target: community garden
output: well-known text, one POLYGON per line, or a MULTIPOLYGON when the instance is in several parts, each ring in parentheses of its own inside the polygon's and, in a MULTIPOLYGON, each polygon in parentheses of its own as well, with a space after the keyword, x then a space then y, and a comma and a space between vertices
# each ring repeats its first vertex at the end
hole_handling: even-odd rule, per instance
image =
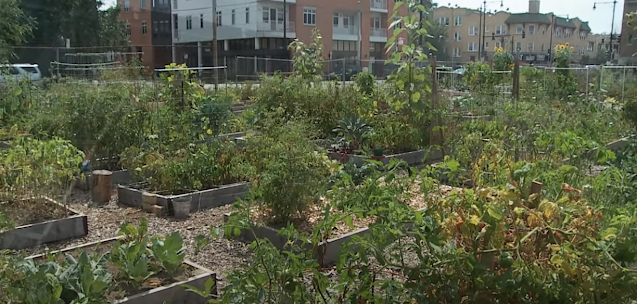
MULTIPOLYGON (((0 96, 0 303, 149 303, 629 303, 637 299, 636 159, 633 135, 637 126, 637 99, 618 102, 612 92, 578 85, 578 74, 568 69, 572 50, 568 45, 556 46, 555 68, 551 73, 519 65, 511 54, 499 49, 492 63, 477 63, 467 68, 464 89, 459 95, 442 85, 435 71, 436 62, 416 44, 426 33, 412 16, 397 18, 402 25, 388 41, 390 50, 401 36, 407 38, 401 49, 391 54, 390 62, 400 67, 384 83, 377 82, 371 74, 362 72, 352 85, 322 81, 322 43, 317 30, 311 43, 294 42, 289 47, 294 53, 294 75, 263 77, 257 86, 246 84, 207 90, 186 67, 174 64, 155 81, 103 81, 98 84, 62 81, 37 87, 27 81, 7 84, 0 96)), ((414 14, 425 9, 412 0, 401 4, 414 14)))

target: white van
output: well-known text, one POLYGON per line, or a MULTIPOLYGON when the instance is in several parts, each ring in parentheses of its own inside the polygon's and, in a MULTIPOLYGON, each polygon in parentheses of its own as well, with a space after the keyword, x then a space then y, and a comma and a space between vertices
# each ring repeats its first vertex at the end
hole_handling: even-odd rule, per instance
POLYGON ((17 81, 28 78, 30 80, 34 83, 38 85, 42 84, 42 75, 38 65, 36 64, 13 64, 9 65, 0 65, 0 85, 6 83, 10 79, 17 81))

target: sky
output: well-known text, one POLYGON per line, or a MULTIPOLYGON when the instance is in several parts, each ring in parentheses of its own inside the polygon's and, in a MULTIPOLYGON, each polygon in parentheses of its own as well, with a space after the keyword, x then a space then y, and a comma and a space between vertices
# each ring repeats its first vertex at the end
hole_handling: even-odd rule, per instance
MULTIPOLYGON (((611 29, 613 10, 612 0, 598 1, 597 9, 593 10, 595 0, 541 0, 540 7, 540 12, 545 13, 552 12, 560 16, 578 17, 583 20, 588 22, 594 33, 610 33, 611 29)), ((479 8, 484 2, 480 0, 437 0, 438 6, 445 6, 450 4, 453 6, 457 5, 461 7, 474 8, 479 8)), ((503 4, 503 9, 509 8, 510 12, 515 13, 528 12, 528 0, 502 0, 503 4)), ((615 13, 614 32, 618 34, 621 30, 621 25, 623 13, 623 4, 624 0, 618 0, 615 13)), ((491 0, 487 4, 487 10, 495 10, 500 9, 500 2, 491 0)), ((103 0, 107 6, 114 5, 117 0, 103 0)))

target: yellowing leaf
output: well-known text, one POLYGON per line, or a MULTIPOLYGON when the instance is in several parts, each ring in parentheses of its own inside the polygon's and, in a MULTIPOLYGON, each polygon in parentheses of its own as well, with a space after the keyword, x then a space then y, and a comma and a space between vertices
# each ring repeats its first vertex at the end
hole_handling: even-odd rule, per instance
POLYGON ((469 219, 469 223, 473 225, 477 225, 476 226, 480 223, 480 219, 479 217, 475 215, 471 215, 469 219))

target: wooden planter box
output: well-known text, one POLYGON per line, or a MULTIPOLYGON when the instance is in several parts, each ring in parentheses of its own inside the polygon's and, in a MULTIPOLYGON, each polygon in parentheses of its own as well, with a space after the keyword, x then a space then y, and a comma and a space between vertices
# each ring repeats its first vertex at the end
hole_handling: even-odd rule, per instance
POLYGON ((19 250, 37 246, 48 243, 83 237, 88 234, 88 227, 87 216, 69 208, 49 198, 41 198, 47 203, 57 205, 69 212, 69 216, 65 218, 47 221, 34 224, 20 226, 0 234, 0 249, 19 250))
MULTIPOLYGON (((204 291, 206 281, 211 279, 216 281, 216 274, 213 272, 195 263, 188 261, 184 261, 184 264, 194 269, 194 276, 184 281, 178 282, 168 285, 155 288, 111 303, 116 304, 161 304, 165 303, 178 304, 206 304, 207 300, 193 292, 186 290, 182 285, 187 284, 204 291)), ((119 236, 71 247, 56 251, 51 252, 52 254, 57 253, 61 254, 109 243, 124 239, 124 236, 119 236)), ((27 258, 36 260, 46 258, 46 254, 40 254, 31 256, 27 258)), ((216 284, 212 291, 213 295, 217 295, 216 284)))
MULTIPOLYGON (((424 159, 427 152, 424 150, 419 150, 415 151, 398 154, 388 155, 379 161, 386 165, 394 158, 405 161, 408 165, 412 165, 424 162, 431 162, 441 160, 443 157, 441 151, 437 150, 434 150, 429 153, 426 160, 424 159)), ((329 159, 338 160, 344 163, 349 161, 353 163, 358 166, 363 166, 366 160, 372 157, 360 155, 347 154, 335 152, 328 152, 329 159)))
MULTIPOLYGON (((606 145, 606 149, 613 151, 617 151, 625 148, 630 145, 632 136, 628 136, 611 142, 607 144, 606 145)), ((582 157, 590 157, 594 156, 597 152, 597 150, 599 149, 595 148, 583 153, 582 157)), ((568 158, 563 160, 563 162, 569 162, 572 158, 568 158)))
MULTIPOLYGON (((130 184, 132 179, 129 170, 118 170, 116 171, 112 171, 112 185, 121 185, 130 184)), ((93 181, 91 172, 87 174, 76 178, 76 188, 84 190, 89 190, 91 186, 93 181)))
MULTIPOLYGON (((172 209, 172 200, 178 198, 191 196, 191 212, 196 212, 200 210, 214 208, 233 203, 236 199, 241 197, 247 193, 249 184, 244 182, 221 186, 213 189, 197 191, 191 193, 178 195, 163 195, 157 194, 157 204, 163 207, 170 215, 172 209)), ((119 202, 125 205, 142 208, 142 195, 145 191, 120 184, 117 188, 119 202)))
MULTIPOLYGON (((362 237, 370 232, 370 228, 366 227, 338 236, 334 237, 320 243, 316 249, 310 244, 305 245, 307 251, 314 251, 313 253, 315 257, 322 266, 328 266, 336 263, 341 253, 342 245, 350 241, 357 236, 362 237), (323 251, 322 259, 318 254, 323 251)), ((269 240, 278 250, 284 250, 288 241, 286 237, 279 235, 280 230, 271 227, 252 224, 252 231, 248 230, 243 230, 239 237, 242 241, 251 242, 255 240, 255 238, 269 240)), ((228 222, 231 213, 224 213, 224 223, 228 222)), ((295 242, 299 245, 303 244, 300 240, 295 242)), ((422 212, 425 208, 417 210, 422 212)), ((409 229, 409 224, 404 228, 409 229)))
MULTIPOLYGON (((322 266, 334 264, 337 260, 340 254, 342 244, 350 241, 355 236, 363 236, 369 232, 369 228, 362 228, 343 235, 329 239, 320 243, 318 246, 324 250, 322 261, 318 255, 319 248, 314 253, 315 257, 317 258, 322 266)), ((272 228, 267 226, 253 225, 252 227, 252 231, 246 230, 241 231, 240 240, 247 242, 251 242, 255 240, 255 236, 259 239, 268 239, 278 250, 283 250, 286 246, 288 239, 282 236, 278 235, 279 229, 272 228)), ((231 213, 226 213, 224 216, 224 223, 228 222, 231 213)), ((306 244, 306 249, 310 251, 314 250, 312 244, 306 244)), ((297 244, 301 243, 299 240, 297 244)))

